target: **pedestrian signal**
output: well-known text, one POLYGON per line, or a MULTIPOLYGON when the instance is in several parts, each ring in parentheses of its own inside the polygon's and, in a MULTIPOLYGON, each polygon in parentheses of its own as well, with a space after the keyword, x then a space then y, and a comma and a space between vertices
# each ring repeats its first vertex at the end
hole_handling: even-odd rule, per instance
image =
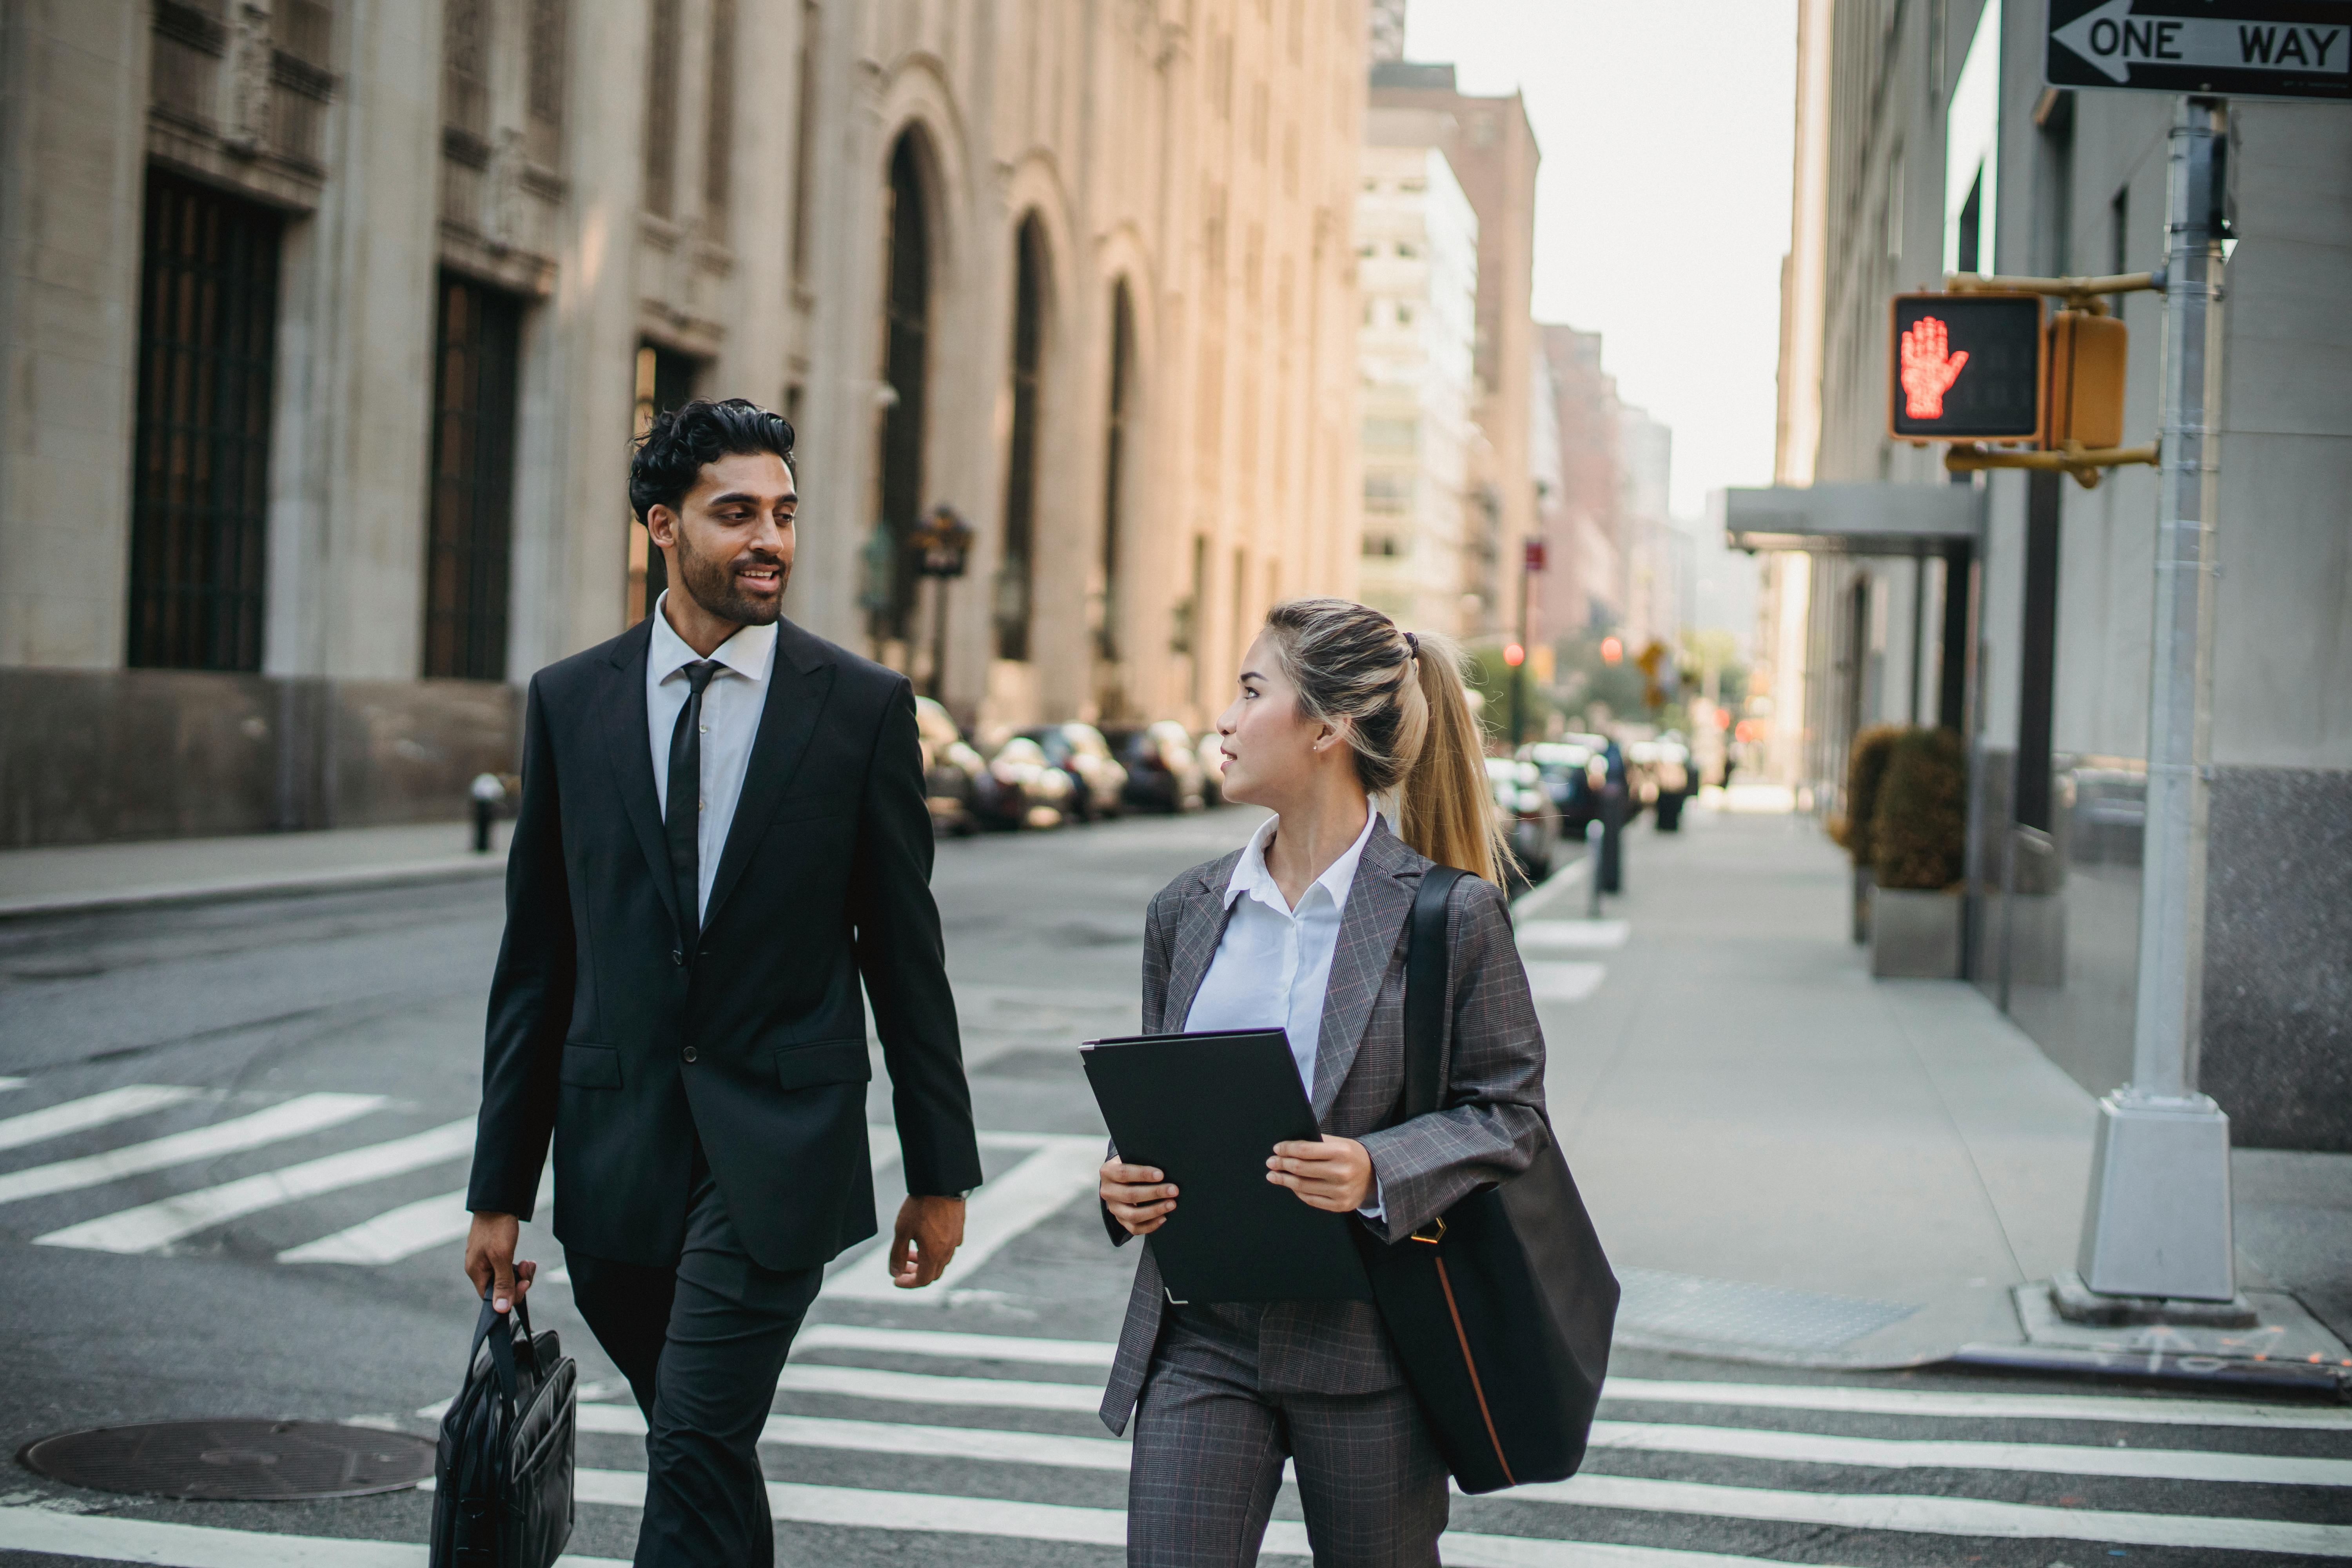
POLYGON ((2118 447, 2122 440, 2128 333, 2124 322, 2112 316, 2082 310, 2062 310, 2053 315, 2050 328, 2049 445, 2063 449, 2070 441, 2094 450, 2118 447))
POLYGON ((2036 293, 1924 293, 1895 296, 1893 300, 1889 430, 1895 438, 2040 442, 2044 433, 2045 346, 2043 299, 2036 293))

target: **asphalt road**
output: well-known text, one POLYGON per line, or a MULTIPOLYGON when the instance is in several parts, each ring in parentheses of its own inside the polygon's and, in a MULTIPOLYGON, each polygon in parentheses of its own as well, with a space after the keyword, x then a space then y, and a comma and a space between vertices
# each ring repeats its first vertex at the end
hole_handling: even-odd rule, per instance
MULTIPOLYGON (((226 1415, 364 1423, 429 1434, 429 1409, 454 1392, 474 1310, 453 1240, 477 1080, 482 998, 502 919, 495 887, 476 883, 0 926, 0 1420, 10 1448, 74 1427, 226 1415)), ((1109 1565, 1119 1562, 1124 1454, 1090 1415, 1131 1266, 1105 1245, 1088 1193, 1100 1128, 1076 1062, 1077 1041, 1133 1026, 1142 903, 1176 871, 1241 842, 1253 816, 1228 813, 942 845, 937 877, 991 1183, 972 1210, 974 1244, 938 1290, 893 1292, 866 1253, 840 1264, 786 1376, 766 1453, 782 1563, 1109 1565)), ((1456 1500, 1446 1561, 1506 1568, 1717 1568, 1751 1560, 1879 1565, 2315 1563, 2352 1556, 2352 1409, 1942 1372, 1837 1376, 1622 1352, 1586 1473, 1570 1484, 1456 1500)), ((177 1504, 71 1489, 18 1467, 0 1487, 0 1563, 421 1564, 423 1540, 431 1500, 419 1491, 305 1503, 177 1504)), ((533 1304, 583 1364, 582 1503, 570 1551, 584 1560, 630 1556, 643 1458, 625 1397, 553 1276, 533 1304)), ((1285 1495, 1268 1552, 1303 1554, 1295 1497, 1285 1495)), ((525 1247, 552 1269, 561 1252, 541 1231, 525 1247)), ((887 1122, 887 1085, 877 1081, 871 1119, 887 1122)))

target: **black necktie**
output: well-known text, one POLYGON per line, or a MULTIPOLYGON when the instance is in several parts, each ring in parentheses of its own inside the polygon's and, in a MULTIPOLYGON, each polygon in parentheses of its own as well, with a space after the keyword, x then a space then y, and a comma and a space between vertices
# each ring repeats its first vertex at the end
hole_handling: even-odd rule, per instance
POLYGON ((669 755, 665 827, 679 906, 682 936, 681 961, 690 956, 699 936, 698 836, 702 797, 700 735, 706 688, 720 666, 715 659, 686 664, 683 668, 690 682, 690 693, 674 728, 669 755))

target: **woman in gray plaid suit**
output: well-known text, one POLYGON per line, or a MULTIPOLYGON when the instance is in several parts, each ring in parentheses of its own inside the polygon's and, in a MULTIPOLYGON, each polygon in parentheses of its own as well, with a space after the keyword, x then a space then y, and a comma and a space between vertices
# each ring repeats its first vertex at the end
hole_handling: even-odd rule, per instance
MULTIPOLYGON (((1352 1215, 1382 1242, 1397 1243, 1476 1188, 1522 1173, 1541 1146, 1544 1047, 1509 922, 1479 737, 1453 645, 1433 635, 1403 633, 1383 614, 1342 599, 1278 605, 1245 656, 1237 697, 1220 720, 1226 796, 1274 810, 1247 847, 1178 876, 1149 906, 1143 961, 1143 1026, 1148 1033, 1284 1026, 1323 1137, 1269 1150, 1267 1177, 1314 1207, 1352 1215), (1450 896, 1452 1052, 1442 1110, 1401 1123, 1406 923, 1422 875, 1435 862, 1469 869, 1450 896), (1391 804, 1400 829, 1392 834, 1375 803, 1391 804)), ((1286 1458, 1294 1459, 1308 1537, 1318 1568, 1435 1568, 1448 1510, 1447 1472, 1405 1384, 1376 1309, 1363 1302, 1172 1303, 1143 1249, 1101 1415, 1115 1433, 1135 1421, 1129 1518, 1129 1568, 1235 1568, 1255 1563, 1286 1458)), ((1150 1234, 1181 1199, 1160 1171, 1112 1156, 1099 1185, 1113 1243, 1150 1234)))

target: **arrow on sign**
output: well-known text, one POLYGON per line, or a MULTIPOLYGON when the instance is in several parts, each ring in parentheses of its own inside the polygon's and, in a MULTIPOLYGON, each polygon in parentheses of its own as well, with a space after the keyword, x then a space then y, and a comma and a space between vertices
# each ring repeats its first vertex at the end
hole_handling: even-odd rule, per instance
POLYGON ((2343 25, 2315 26, 2284 22, 2232 21, 2159 15, 2133 15, 2133 0, 2110 0, 2054 32, 2051 37, 2118 84, 2128 83, 2132 65, 2218 68, 2289 73, 2344 72, 2352 51, 2352 28, 2343 25))

